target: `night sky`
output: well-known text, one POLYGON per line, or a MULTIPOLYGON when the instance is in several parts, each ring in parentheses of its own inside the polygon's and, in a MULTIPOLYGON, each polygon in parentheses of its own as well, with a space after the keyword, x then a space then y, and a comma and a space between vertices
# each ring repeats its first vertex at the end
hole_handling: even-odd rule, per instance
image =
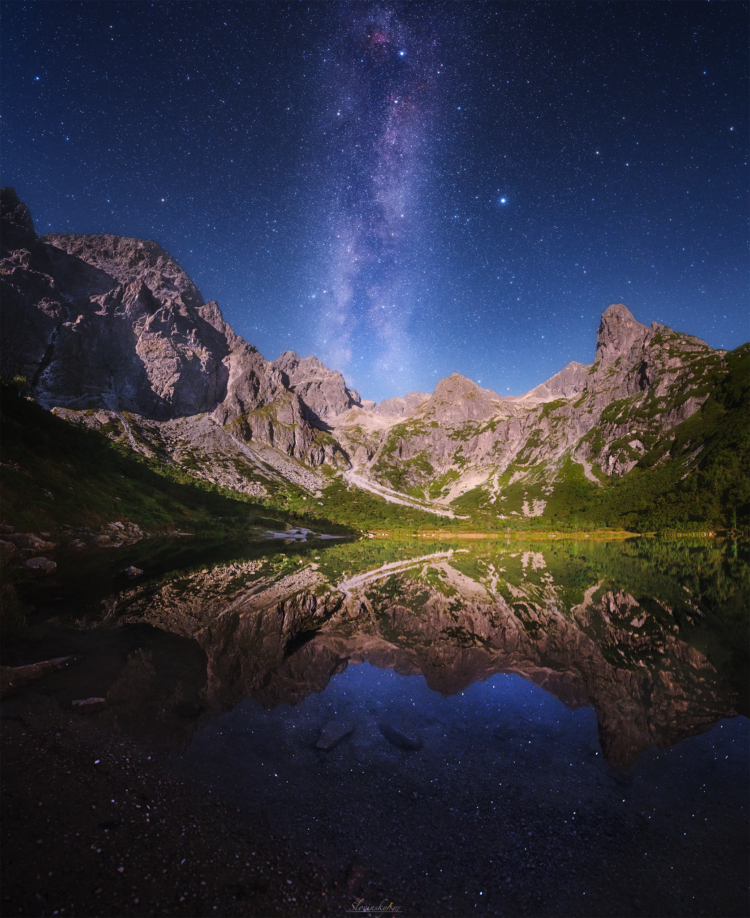
POLYGON ((380 399, 418 389, 431 392, 438 379, 457 371, 504 395, 524 393, 573 360, 592 362, 599 316, 609 303, 625 302, 641 322, 658 321, 727 349, 749 340, 747 4, 738 2, 456 3, 11 2, 2 4, 2 185, 12 185, 31 210, 38 232, 109 233, 155 239, 188 271, 206 299, 216 299, 231 326, 270 360, 286 349, 317 355, 368 398, 380 399))

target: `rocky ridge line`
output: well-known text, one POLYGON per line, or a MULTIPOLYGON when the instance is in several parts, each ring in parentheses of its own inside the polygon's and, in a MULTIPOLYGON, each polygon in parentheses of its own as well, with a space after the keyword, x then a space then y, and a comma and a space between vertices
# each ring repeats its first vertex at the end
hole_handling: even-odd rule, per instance
MULTIPOLYGON (((458 374, 439 381, 433 394, 416 392, 375 405, 348 388, 341 373, 327 369, 316 357, 302 358, 288 350, 272 363, 230 329, 215 301, 206 303, 186 273, 157 243, 109 235, 36 234, 28 209, 11 189, 1 189, 2 236, 0 270, 3 316, 2 375, 26 377, 33 398, 70 420, 97 428, 141 452, 183 465, 195 475, 262 498, 271 482, 290 481, 313 492, 326 483, 319 470, 352 471, 356 478, 441 508, 471 489, 484 488, 486 502, 494 504, 510 482, 542 477, 550 488, 568 460, 582 467, 587 478, 626 474, 663 434, 698 410, 711 392, 705 380, 725 373, 724 352, 658 324, 642 325, 623 303, 609 306, 602 316, 593 364, 572 363, 522 397, 503 397, 458 374)), ((543 512, 545 498, 538 494, 528 500, 528 516, 543 512)))

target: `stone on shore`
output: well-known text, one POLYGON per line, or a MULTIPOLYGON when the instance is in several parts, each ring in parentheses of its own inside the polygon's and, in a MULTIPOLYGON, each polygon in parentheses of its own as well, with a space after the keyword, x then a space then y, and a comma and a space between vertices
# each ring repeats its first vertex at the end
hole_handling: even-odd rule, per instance
POLYGON ((31 570, 40 575, 51 575, 56 571, 57 567, 56 563, 44 557, 34 557, 27 560, 24 565, 26 568, 31 570))

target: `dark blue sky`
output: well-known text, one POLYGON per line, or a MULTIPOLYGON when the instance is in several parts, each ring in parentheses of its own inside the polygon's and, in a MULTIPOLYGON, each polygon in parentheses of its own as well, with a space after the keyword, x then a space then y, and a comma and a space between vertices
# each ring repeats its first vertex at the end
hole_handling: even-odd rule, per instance
POLYGON ((503 394, 525 392, 573 360, 591 362, 600 312, 611 302, 625 302, 641 322, 659 321, 728 349, 748 340, 747 4, 705 2, 567 3, 221 3, 12 3, 2 5, 2 185, 13 185, 30 207, 38 232, 117 233, 158 240, 186 269, 207 299, 217 299, 229 323, 271 360, 288 348, 341 369, 363 396, 380 399, 415 389, 431 391, 439 377, 458 371, 503 394))

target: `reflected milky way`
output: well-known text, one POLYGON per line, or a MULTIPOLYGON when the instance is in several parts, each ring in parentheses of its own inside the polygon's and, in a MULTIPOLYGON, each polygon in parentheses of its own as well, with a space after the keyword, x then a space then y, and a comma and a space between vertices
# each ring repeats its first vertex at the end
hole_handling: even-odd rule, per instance
MULTIPOLYGON (((236 914, 272 913, 247 874, 256 860, 280 879, 274 900, 302 904, 294 914, 334 913, 357 894, 399 904, 415 914, 579 916, 746 914, 748 722, 748 701, 747 620, 750 572, 748 546, 725 541, 631 539, 624 542, 406 539, 303 543, 292 539, 238 544, 164 541, 62 557, 57 579, 26 584, 26 598, 43 612, 34 619, 54 643, 55 655, 76 654, 82 662, 37 680, 22 702, 50 693, 65 707, 75 699, 96 698, 95 727, 135 737, 199 798, 208 798, 212 811, 233 813, 242 827, 235 843, 245 869, 236 914), (327 886, 290 888, 287 875, 253 838, 267 829, 291 845, 302 870, 321 862, 332 879, 327 886), (121 573, 128 562, 145 571, 135 582, 121 573)), ((196 856, 200 824, 190 818, 178 826, 180 858, 196 856)), ((163 843, 163 819, 147 828, 148 858, 163 843)), ((214 850, 197 869, 214 869, 214 850)), ((122 796, 135 797, 130 772, 122 796)))

